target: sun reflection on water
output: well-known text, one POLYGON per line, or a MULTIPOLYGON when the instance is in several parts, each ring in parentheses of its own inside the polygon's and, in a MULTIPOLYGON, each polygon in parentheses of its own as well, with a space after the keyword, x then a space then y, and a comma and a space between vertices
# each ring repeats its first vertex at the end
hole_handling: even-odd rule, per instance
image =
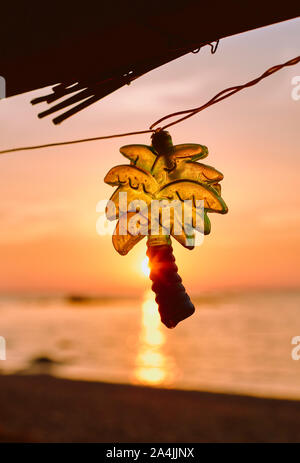
POLYGON ((135 377, 135 381, 139 383, 151 385, 169 384, 172 382, 173 374, 173 363, 171 359, 167 357, 164 351, 164 347, 166 339, 161 322, 156 302, 153 293, 150 291, 146 293, 142 306, 142 322, 139 349, 136 361, 135 377))

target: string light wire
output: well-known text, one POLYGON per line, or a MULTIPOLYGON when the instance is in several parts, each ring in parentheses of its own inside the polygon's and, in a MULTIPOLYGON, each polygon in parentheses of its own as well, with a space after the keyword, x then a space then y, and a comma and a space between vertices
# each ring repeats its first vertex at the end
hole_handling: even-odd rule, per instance
POLYGON ((166 115, 155 122, 150 126, 148 130, 137 131, 125 133, 102 136, 61 142, 50 143, 46 144, 22 147, 13 148, 0 151, 0 154, 6 154, 21 151, 38 149, 50 147, 68 145, 93 141, 136 135, 149 133, 163 130, 191 117, 197 114, 208 107, 221 101, 244 89, 255 85, 265 78, 271 75, 285 67, 294 65, 300 62, 300 55, 284 63, 271 67, 258 77, 244 84, 228 88, 220 92, 207 102, 199 107, 176 112, 166 115), (162 127, 155 128, 156 126, 167 119, 183 115, 185 116, 179 118, 174 121, 167 124, 162 127))
POLYGON ((187 114, 187 115, 172 122, 160 128, 165 129, 178 123, 186 119, 195 115, 208 107, 221 101, 244 89, 255 85, 265 78, 269 76, 282 69, 283 67, 290 66, 297 64, 300 60, 300 56, 299 56, 281 64, 272 67, 267 70, 260 76, 244 84, 228 88, 220 92, 205 104, 195 108, 176 112, 165 116, 154 122, 150 127, 152 130, 155 126, 168 119, 180 115, 187 114))

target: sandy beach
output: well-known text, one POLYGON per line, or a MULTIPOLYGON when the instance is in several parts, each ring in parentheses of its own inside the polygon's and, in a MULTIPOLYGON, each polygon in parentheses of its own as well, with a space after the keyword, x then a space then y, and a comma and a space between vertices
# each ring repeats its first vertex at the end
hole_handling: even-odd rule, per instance
POLYGON ((242 396, 191 391, 171 390, 146 387, 61 379, 45 375, 28 376, 16 375, 5 375, 0 377, 0 407, 1 413, 0 442, 300 442, 300 401, 269 399, 242 396))

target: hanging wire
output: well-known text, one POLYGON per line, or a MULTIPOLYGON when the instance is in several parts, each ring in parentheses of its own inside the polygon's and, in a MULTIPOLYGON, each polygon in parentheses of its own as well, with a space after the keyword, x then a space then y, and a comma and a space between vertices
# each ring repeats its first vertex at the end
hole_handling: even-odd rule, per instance
POLYGON ((204 45, 202 45, 193 50, 192 51, 193 55, 194 54, 200 53, 199 52, 203 46, 208 45, 211 47, 211 54, 215 54, 217 50, 219 45, 220 39, 218 39, 214 44, 211 42, 208 43, 204 45))
POLYGON ((0 154, 12 153, 13 152, 37 149, 49 147, 60 146, 80 143, 128 136, 160 131, 165 129, 191 117, 210 106, 217 103, 242 90, 258 83, 262 80, 285 67, 294 65, 300 62, 300 55, 284 63, 272 67, 267 70, 260 76, 244 84, 228 88, 220 92, 206 103, 198 107, 172 113, 161 118, 151 125, 148 130, 139 131, 95 137, 91 138, 81 139, 63 142, 59 142, 32 146, 13 148, 0 151, 0 154), (187 114, 185 116, 163 126, 163 127, 154 128, 163 121, 183 114, 187 114))
POLYGON ((283 67, 290 66, 297 64, 300 60, 300 55, 282 64, 274 66, 265 71, 262 75, 244 84, 228 88, 220 92, 216 95, 210 100, 206 103, 198 107, 191 109, 175 112, 171 114, 165 116, 153 123, 149 128, 152 129, 163 121, 176 116, 184 114, 188 114, 187 115, 172 122, 160 128, 162 130, 174 125, 186 119, 191 117, 200 112, 208 107, 221 101, 244 89, 255 85, 265 78, 282 69, 283 67))
POLYGON ((29 146, 9 149, 7 150, 0 151, 0 154, 10 153, 18 151, 32 150, 37 149, 50 147, 68 145, 87 142, 108 139, 122 137, 133 135, 145 134, 146 133, 155 132, 155 130, 152 130, 148 129, 148 130, 125 133, 109 135, 83 139, 73 140, 72 141, 60 142, 51 143, 40 145, 29 146))
POLYGON ((211 48, 211 54, 215 54, 218 48, 220 40, 217 40, 215 44, 211 43, 209 43, 209 44, 211 48))

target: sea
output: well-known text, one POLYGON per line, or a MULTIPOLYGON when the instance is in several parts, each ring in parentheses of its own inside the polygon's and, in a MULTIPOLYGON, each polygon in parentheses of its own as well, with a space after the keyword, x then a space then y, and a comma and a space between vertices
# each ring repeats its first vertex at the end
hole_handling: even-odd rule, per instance
POLYGON ((143 385, 155 387, 230 393, 269 397, 300 399, 300 290, 254 290, 211 293, 192 298, 196 308, 195 314, 170 330, 161 324, 153 293, 149 291, 137 299, 113 297, 51 296, 1 296, 0 301, 0 349, 0 359, 0 374, 46 374, 72 379, 143 385))

